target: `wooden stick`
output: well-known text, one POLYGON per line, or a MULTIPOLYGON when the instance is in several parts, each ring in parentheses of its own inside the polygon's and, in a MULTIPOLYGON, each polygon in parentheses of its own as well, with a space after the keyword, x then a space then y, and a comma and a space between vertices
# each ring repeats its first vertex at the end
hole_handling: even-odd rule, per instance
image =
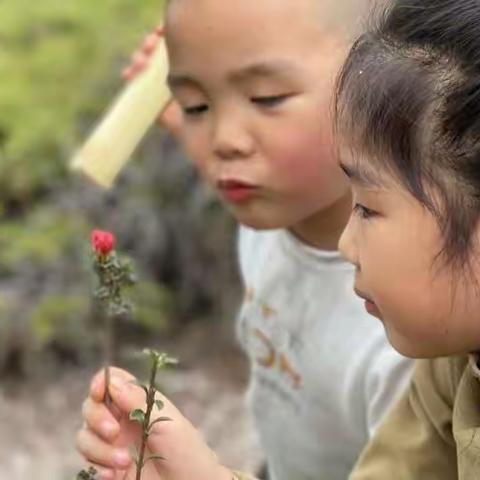
POLYGON ((168 59, 164 40, 162 37, 146 70, 129 83, 83 146, 74 157, 71 163, 72 169, 104 188, 110 188, 118 174, 127 162, 134 150, 150 127, 169 101, 170 93, 166 83, 168 67, 168 59))

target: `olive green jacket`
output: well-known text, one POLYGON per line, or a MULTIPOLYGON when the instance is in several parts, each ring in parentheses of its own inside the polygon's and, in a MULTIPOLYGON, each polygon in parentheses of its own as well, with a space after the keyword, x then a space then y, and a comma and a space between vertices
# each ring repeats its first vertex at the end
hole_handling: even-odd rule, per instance
POLYGON ((418 361, 411 386, 404 396, 388 415, 372 440, 367 444, 348 480, 480 480, 480 372, 474 355, 418 361))

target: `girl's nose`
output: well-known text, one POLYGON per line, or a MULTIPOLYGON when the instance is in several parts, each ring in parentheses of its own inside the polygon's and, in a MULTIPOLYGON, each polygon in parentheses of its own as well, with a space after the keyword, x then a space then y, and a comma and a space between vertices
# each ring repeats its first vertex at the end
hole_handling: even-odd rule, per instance
POLYGON ((250 157, 255 152, 255 143, 253 137, 242 123, 227 115, 222 118, 224 119, 219 119, 213 130, 212 139, 212 148, 215 155, 222 160, 232 160, 246 158, 250 157))
POLYGON ((350 217, 349 221, 346 226, 340 238, 338 246, 340 252, 343 257, 349 262, 359 269, 359 263, 358 254, 356 246, 354 239, 354 218, 350 217))

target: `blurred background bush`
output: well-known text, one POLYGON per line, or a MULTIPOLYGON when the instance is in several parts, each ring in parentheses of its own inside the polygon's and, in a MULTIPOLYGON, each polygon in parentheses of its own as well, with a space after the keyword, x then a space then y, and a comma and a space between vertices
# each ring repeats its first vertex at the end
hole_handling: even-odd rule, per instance
POLYGON ((181 358, 181 366, 163 379, 168 390, 192 420, 199 425, 218 452, 237 466, 247 468, 254 458, 246 449, 250 432, 243 409, 244 364, 232 339, 233 318, 240 294, 234 251, 235 225, 201 183, 173 140, 154 126, 112 191, 104 192, 73 177, 67 168, 69 159, 121 89, 120 72, 145 34, 156 26, 161 18, 161 0, 2 0, 0 8, 0 479, 70 480, 81 462, 74 450, 74 434, 80 423, 80 408, 90 378, 101 362, 101 322, 95 317, 90 298, 93 285, 90 266, 89 234, 92 228, 111 229, 117 236, 120 251, 133 259, 140 282, 130 293, 136 305, 133 322, 123 321, 117 328, 117 363, 134 368, 127 353, 144 345, 164 349, 181 358))
POLYGON ((88 248, 89 231, 93 227, 111 229, 118 236, 120 249, 134 258, 141 281, 131 294, 137 300, 136 323, 121 325, 124 336, 142 341, 158 334, 178 335, 193 320, 215 325, 222 332, 229 332, 224 321, 234 310, 239 291, 233 249, 234 226, 196 177, 173 140, 154 128, 112 192, 104 192, 73 178, 68 170, 68 160, 121 88, 119 73, 145 33, 154 27, 161 17, 162 4, 157 0, 41 0, 7 0, 0 3, 0 363, 0 375, 17 377, 33 371, 38 375, 39 357, 76 363, 93 358, 98 350, 96 322, 91 318, 88 248))

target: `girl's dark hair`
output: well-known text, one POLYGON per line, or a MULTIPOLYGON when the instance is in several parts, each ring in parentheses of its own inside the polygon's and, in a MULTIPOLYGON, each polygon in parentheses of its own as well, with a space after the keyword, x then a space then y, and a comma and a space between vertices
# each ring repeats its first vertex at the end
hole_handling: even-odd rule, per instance
POLYGON ((444 246, 441 252, 448 264, 457 267, 468 266, 475 231, 480 215, 480 0, 393 0, 387 9, 375 15, 372 25, 354 44, 338 79, 336 97, 336 120, 337 130, 343 138, 348 140, 353 151, 367 156, 377 170, 391 173, 410 191, 412 195, 435 215, 444 237, 444 246))

